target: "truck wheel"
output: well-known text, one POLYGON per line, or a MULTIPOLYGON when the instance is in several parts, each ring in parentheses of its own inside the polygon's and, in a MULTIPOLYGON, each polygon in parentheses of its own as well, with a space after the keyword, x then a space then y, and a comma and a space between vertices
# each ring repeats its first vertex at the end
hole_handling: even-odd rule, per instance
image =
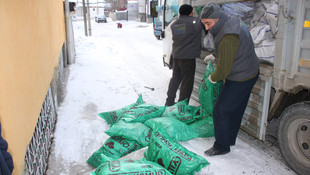
POLYGON ((302 175, 305 174, 310 174, 310 102, 308 101, 306 102, 302 102, 291 105, 282 112, 278 135, 278 140, 281 153, 287 164, 297 173, 302 175))

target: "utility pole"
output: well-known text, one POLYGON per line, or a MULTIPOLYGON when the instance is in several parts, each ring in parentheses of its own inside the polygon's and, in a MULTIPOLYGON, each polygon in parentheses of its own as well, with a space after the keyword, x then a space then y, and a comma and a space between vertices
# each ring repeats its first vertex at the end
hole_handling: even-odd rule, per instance
POLYGON ((98 0, 97 0, 97 15, 99 15, 99 11, 98 10, 99 10, 98 5, 98 0))
POLYGON ((88 36, 87 29, 87 22, 86 13, 85 0, 82 0, 83 6, 83 16, 84 24, 85 36, 88 36))
POLYGON ((87 0, 87 8, 88 22, 88 32, 89 30, 88 34, 90 34, 87 36, 92 36, 91 22, 90 15, 89 1, 90 0, 87 0))

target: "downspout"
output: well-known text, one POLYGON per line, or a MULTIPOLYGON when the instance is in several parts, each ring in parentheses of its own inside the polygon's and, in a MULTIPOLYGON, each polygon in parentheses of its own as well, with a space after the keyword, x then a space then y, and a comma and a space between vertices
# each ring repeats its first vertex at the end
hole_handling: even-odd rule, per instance
POLYGON ((73 33, 72 20, 70 15, 69 2, 68 0, 65 0, 65 7, 66 25, 66 38, 67 50, 68 60, 68 64, 70 64, 74 63, 74 58, 75 56, 74 49, 75 51, 74 46, 73 33))

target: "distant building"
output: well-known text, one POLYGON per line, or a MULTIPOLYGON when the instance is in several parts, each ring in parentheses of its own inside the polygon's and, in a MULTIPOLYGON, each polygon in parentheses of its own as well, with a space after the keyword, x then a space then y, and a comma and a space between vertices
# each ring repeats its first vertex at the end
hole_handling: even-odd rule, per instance
MULTIPOLYGON (((150 16, 150 10, 149 8, 150 0, 90 0, 89 4, 90 6, 90 17, 93 18, 97 15, 105 13, 104 14, 108 17, 109 17, 113 20, 134 20, 142 22, 152 22, 152 18, 150 16)), ((74 19, 78 20, 82 20, 83 18, 83 7, 82 0, 77 0, 76 3, 74 19)), ((86 5, 87 7, 87 0, 85 0, 86 5)))
POLYGON ((128 0, 128 6, 127 4, 128 12, 128 20, 136 20, 140 19, 138 17, 138 1, 134 0, 128 0))
MULTIPOLYGON (((89 5, 90 13, 90 17, 93 18, 97 15, 102 14, 107 14, 105 15, 109 14, 104 12, 111 9, 111 5, 103 2, 98 1, 98 3, 96 2, 97 3, 90 2, 89 5)), ((81 0, 76 3, 75 11, 77 12, 74 15, 74 19, 79 20, 79 19, 83 19, 83 4, 81 0)), ((87 13, 87 0, 85 0, 85 9, 87 13)))

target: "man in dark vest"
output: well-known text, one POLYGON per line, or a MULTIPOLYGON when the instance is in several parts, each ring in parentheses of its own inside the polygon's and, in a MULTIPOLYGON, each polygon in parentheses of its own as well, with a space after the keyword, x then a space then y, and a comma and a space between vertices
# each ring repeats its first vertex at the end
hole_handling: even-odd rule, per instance
POLYGON ((193 88, 195 71, 196 65, 195 58, 200 58, 201 46, 201 40, 203 25, 199 17, 193 17, 193 7, 187 4, 182 4, 179 9, 179 18, 174 21, 171 25, 173 45, 172 44, 173 67, 173 72, 172 77, 170 81, 167 93, 166 106, 170 106, 175 103, 176 93, 180 84, 180 92, 178 101, 182 101, 186 99, 189 101, 193 88))
POLYGON ((214 44, 215 50, 212 54, 215 56, 216 68, 214 72, 208 78, 211 83, 224 80, 224 85, 218 96, 214 106, 213 116, 215 133, 215 141, 213 147, 206 151, 205 154, 211 156, 225 154, 230 152, 230 146, 235 145, 236 140, 244 112, 248 102, 251 91, 259 76, 259 64, 258 59, 254 50, 254 46, 252 38, 245 24, 238 18, 230 16, 223 12, 218 4, 211 2, 203 8, 200 18, 205 27, 214 36, 214 44))

